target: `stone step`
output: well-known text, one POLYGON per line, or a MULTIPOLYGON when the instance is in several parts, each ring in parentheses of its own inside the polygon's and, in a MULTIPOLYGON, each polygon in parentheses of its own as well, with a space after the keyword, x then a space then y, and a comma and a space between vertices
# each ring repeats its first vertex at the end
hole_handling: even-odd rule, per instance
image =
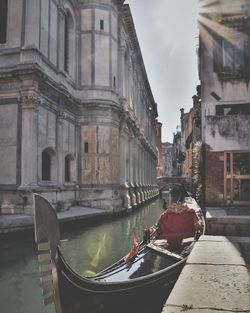
POLYGON ((206 207, 206 223, 207 221, 206 230, 206 234, 211 235, 235 236, 242 236, 246 237, 250 236, 250 216, 248 207, 244 208, 245 207, 237 208, 232 208, 230 207, 226 208, 206 207))

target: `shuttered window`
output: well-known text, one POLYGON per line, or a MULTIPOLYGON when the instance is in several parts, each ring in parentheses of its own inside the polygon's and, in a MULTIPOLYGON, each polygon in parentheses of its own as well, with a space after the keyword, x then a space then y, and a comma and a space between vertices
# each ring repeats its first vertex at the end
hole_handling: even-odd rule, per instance
POLYGON ((8 5, 8 0, 1 0, 0 5, 0 44, 2 44, 6 43, 7 39, 7 23, 8 5))

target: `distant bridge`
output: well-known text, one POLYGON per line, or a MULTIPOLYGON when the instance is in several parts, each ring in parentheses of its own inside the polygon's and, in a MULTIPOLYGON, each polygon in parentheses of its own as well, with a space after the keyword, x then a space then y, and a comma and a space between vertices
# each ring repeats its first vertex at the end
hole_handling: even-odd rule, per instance
POLYGON ((167 187, 167 185, 176 183, 179 184, 183 184, 186 188, 187 190, 191 191, 192 189, 192 182, 190 178, 181 177, 175 176, 162 176, 157 178, 157 183, 159 187, 160 191, 165 189, 163 188, 167 187))

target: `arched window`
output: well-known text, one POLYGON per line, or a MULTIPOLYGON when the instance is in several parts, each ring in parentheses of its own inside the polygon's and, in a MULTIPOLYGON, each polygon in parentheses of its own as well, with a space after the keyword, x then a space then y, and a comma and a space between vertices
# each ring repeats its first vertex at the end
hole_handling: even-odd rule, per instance
POLYGON ((64 180, 66 183, 73 182, 75 178, 75 164, 74 160, 75 160, 74 156, 71 154, 69 154, 65 156, 64 163, 64 180))
POLYGON ((6 43, 7 39, 7 24, 8 6, 8 0, 1 0, 0 15, 0 44, 2 44, 6 43))
POLYGON ((65 182, 70 182, 71 180, 71 171, 70 169, 71 161, 69 156, 66 156, 65 159, 65 182))
POLYGON ((42 180, 46 181, 50 181, 51 179, 51 156, 48 150, 44 150, 42 153, 42 180))
POLYGON ((56 179, 57 168, 56 161, 56 155, 55 151, 51 148, 47 148, 42 151, 42 171, 41 173, 42 181, 55 181, 56 179))
POLYGON ((73 18, 69 10, 67 10, 65 16, 65 20, 64 39, 64 71, 73 76, 74 70, 74 41, 75 43, 74 36, 74 23, 73 18))

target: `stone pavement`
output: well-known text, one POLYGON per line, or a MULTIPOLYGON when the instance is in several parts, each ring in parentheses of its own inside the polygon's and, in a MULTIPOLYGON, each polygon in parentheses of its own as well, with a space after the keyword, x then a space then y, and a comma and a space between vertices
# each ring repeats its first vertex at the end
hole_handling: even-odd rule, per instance
POLYGON ((195 313, 207 313, 222 312, 220 313, 239 312, 250 313, 250 294, 249 271, 249 263, 246 265, 245 261, 241 255, 240 241, 250 248, 250 238, 245 238, 217 236, 209 236, 205 235, 197 242, 188 258, 187 262, 176 283, 163 309, 162 313, 177 313, 185 311, 195 313))
MULTIPOLYGON (((27 230, 33 228, 34 226, 33 216, 29 215, 21 214, 14 214, 12 215, 0 215, 0 234, 4 234, 19 231, 27 230)), ((73 207, 69 210, 57 213, 58 218, 60 222, 65 222, 84 219, 99 216, 109 215, 113 212, 110 210, 99 209, 83 207, 79 207, 75 206, 77 207, 73 207)))

